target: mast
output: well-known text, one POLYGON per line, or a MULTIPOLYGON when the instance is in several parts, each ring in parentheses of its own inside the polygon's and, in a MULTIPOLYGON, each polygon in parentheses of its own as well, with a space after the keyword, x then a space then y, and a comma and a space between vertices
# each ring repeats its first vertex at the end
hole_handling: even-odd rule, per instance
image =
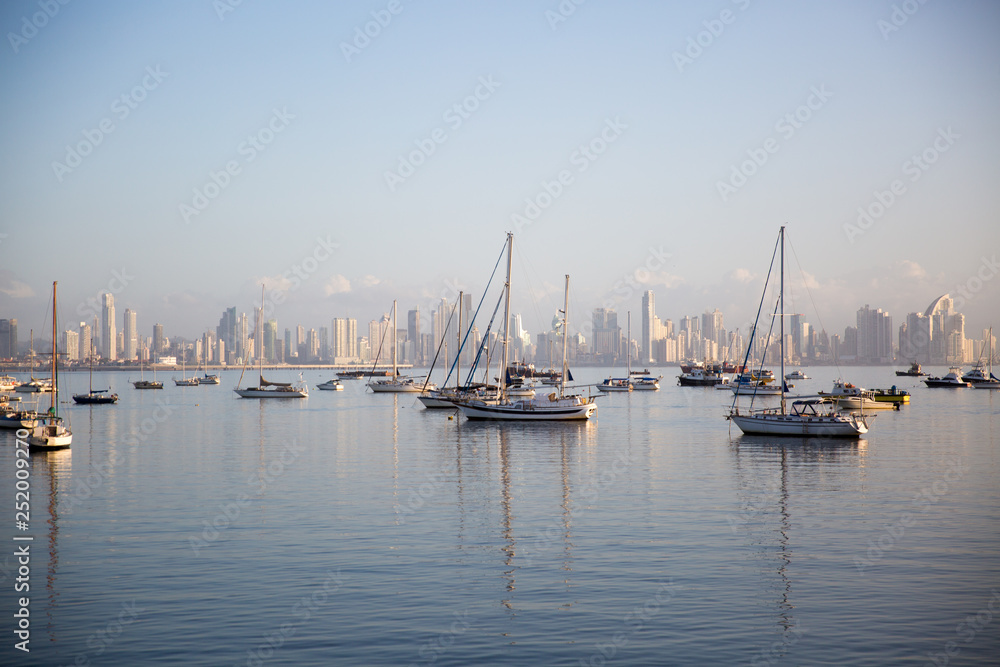
POLYGON ((781 393, 781 414, 784 415, 786 411, 784 368, 784 348, 785 344, 784 331, 784 308, 783 304, 784 288, 784 240, 785 226, 780 227, 781 244, 780 267, 780 288, 779 292, 780 310, 780 371, 781 393))
POLYGON ((504 287, 505 296, 504 319, 503 337, 502 346, 502 362, 500 376, 500 392, 501 398, 506 394, 506 378, 508 362, 508 337, 509 333, 510 301, 511 268, 512 262, 512 246, 513 234, 508 231, 507 236, 508 247, 506 281, 504 287))
POLYGON ((392 328, 392 352, 393 374, 394 381, 398 377, 396 351, 397 344, 396 337, 396 315, 397 303, 394 299, 393 305, 392 328))
POLYGON ((562 363, 562 370, 560 384, 560 397, 564 393, 567 370, 567 346, 568 312, 568 299, 569 275, 565 274, 565 281, 564 305, 563 314, 563 340, 562 363))
POLYGON ((627 368, 627 374, 628 382, 631 383, 631 373, 630 366, 631 350, 630 327, 630 311, 627 311, 627 344, 626 348, 627 368))
POLYGON ((458 317, 456 357, 456 388, 460 387, 461 377, 461 362, 460 358, 462 347, 462 333, 463 329, 462 314, 462 304, 464 292, 460 290, 458 305, 458 317))
POLYGON ((57 366, 57 347, 56 343, 57 329, 56 317, 57 309, 56 305, 57 293, 57 281, 53 281, 53 308, 52 331, 52 368, 53 390, 50 394, 50 411, 57 417, 57 398, 58 389, 57 366))
MULTIPOLYGON (((264 388, 264 380, 262 374, 262 364, 263 360, 262 347, 261 350, 257 353, 259 361, 259 381, 258 388, 264 388)), ((262 282, 262 301, 260 317, 256 318, 259 322, 262 329, 262 324, 265 293, 265 286, 262 282)), ((255 337, 259 336, 258 335, 257 327, 255 325, 255 337)), ((259 338, 259 342, 262 343, 262 331, 259 338)))

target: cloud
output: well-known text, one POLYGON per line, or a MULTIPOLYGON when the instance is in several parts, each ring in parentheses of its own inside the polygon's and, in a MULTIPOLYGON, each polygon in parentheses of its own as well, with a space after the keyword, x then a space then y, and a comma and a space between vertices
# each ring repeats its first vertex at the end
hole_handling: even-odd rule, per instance
POLYGON ((6 271, 0 271, 0 291, 12 298, 18 299, 21 298, 29 298, 35 296, 35 293, 31 287, 25 283, 15 278, 13 272, 4 270, 6 271))
POLYGON ((726 278, 741 283, 746 284, 752 282, 755 278, 754 274, 748 270, 743 268, 738 268, 726 274, 726 278))
POLYGON ((292 287, 292 283, 290 279, 281 275, 271 276, 255 277, 253 283, 258 286, 263 283, 267 291, 287 291, 292 287))
POLYGON ((369 275, 363 276, 360 280, 361 286, 367 288, 373 287, 379 285, 382 281, 378 278, 373 275, 369 275))
POLYGON ((906 278, 915 278, 919 279, 927 276, 927 271, 917 263, 910 260, 901 260, 897 262, 897 266, 902 276, 906 278))
POLYGON ((339 274, 337 274, 330 277, 325 284, 323 289, 326 296, 331 296, 335 294, 346 293, 351 291, 351 285, 349 280, 345 277, 339 274))

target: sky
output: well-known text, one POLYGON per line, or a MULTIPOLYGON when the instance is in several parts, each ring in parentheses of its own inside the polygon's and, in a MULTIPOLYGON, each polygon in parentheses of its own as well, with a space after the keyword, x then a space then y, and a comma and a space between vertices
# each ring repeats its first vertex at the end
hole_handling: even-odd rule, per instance
POLYGON ((329 326, 333 317, 356 317, 361 330, 398 300, 400 313, 417 306, 425 314, 461 289, 480 298, 509 230, 515 233, 511 304, 529 331, 547 330, 570 274, 571 321, 604 306, 639 316, 643 291, 653 290, 658 317, 675 320, 719 308, 729 329, 744 325, 755 313, 778 228, 788 225, 788 308, 832 333, 843 332, 863 304, 890 312, 895 326, 945 292, 959 297, 969 338, 1000 321, 1000 187, 1000 2, 771 2, 728 0, 695 3, 573 1, 442 2, 402 0, 339 2, 237 0, 149 2, 7 1, 0 13, 0 317, 18 317, 20 338, 43 326, 52 281, 58 280, 63 329, 92 318, 101 292, 115 294, 118 318, 131 307, 145 336, 160 322, 167 336, 195 337, 215 327, 225 307, 252 313, 266 284, 280 328, 329 326))

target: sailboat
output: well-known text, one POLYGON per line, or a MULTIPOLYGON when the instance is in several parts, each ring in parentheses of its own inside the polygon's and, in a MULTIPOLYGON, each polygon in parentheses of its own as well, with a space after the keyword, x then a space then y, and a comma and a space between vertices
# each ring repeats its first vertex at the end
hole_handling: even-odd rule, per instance
POLYGON ((631 356, 630 317, 630 310, 627 314, 627 335, 626 339, 627 345, 626 363, 627 367, 626 377, 622 378, 609 377, 596 386, 600 391, 607 392, 631 392, 633 388, 632 374, 630 364, 631 356))
POLYGON ((184 362, 182 358, 182 380, 173 379, 176 386, 198 386, 200 383, 197 377, 186 378, 184 362))
POLYGON ((77 404, 110 404, 117 403, 119 396, 115 393, 111 393, 109 389, 94 390, 92 381, 93 377, 93 366, 94 350, 93 345, 91 343, 90 363, 89 390, 87 394, 76 394, 72 397, 77 404))
POLYGON ((153 372, 154 374, 154 379, 150 381, 146 381, 144 378, 144 373, 142 359, 142 353, 140 349, 139 355, 140 365, 140 375, 141 379, 138 381, 133 381, 132 383, 135 389, 163 389, 163 383, 155 380, 155 364, 153 372))
POLYGON ((53 390, 50 396, 50 408, 44 416, 40 416, 38 422, 29 433, 28 440, 29 447, 46 450, 67 448, 71 446, 72 440, 72 431, 64 425, 62 418, 58 414, 58 379, 57 370, 58 366, 57 337, 57 282, 53 282, 52 345, 52 372, 53 390))
MULTIPOLYGON (((868 432, 870 415, 859 413, 844 414, 823 408, 824 398, 795 400, 789 411, 786 405, 785 383, 781 382, 781 407, 776 408, 741 411, 738 406, 739 393, 735 397, 727 419, 738 426, 744 434, 753 435, 846 437, 857 437, 868 432)), ((780 227, 778 242, 780 249, 780 276, 779 299, 781 377, 784 376, 785 343, 784 328, 784 248, 785 226, 780 227)), ((747 348, 747 359, 753 347, 753 338, 758 326, 755 322, 747 348)), ((765 300, 762 294, 761 308, 765 300)), ((764 293, 768 289, 765 282, 764 293)))
MULTIPOLYGON (((566 275, 562 326, 563 340, 563 363, 558 396, 554 391, 546 397, 525 398, 512 401, 507 394, 506 371, 500 377, 500 399, 496 403, 472 399, 456 400, 455 404, 467 419, 487 420, 555 421, 588 419, 596 413, 598 407, 591 396, 565 395, 565 379, 568 375, 567 362, 567 340, 569 276, 566 275)), ((507 369, 510 311, 511 257, 514 234, 507 232, 507 270, 504 288, 504 329, 501 368, 507 369)))
MULTIPOLYGON (((259 364, 259 382, 257 387, 240 388, 246 368, 245 364, 237 385, 234 390, 241 398, 308 398, 308 389, 304 382, 294 385, 290 383, 271 382, 264 379, 262 374, 263 350, 262 345, 257 353, 259 364)), ((263 314, 265 288, 262 284, 262 302, 261 311, 263 314)), ((256 340, 263 341, 262 333, 256 340)), ((263 327, 262 317, 260 318, 263 327)), ((257 337, 258 332, 254 331, 257 337)))
POLYGON ((373 380, 368 383, 368 387, 375 393, 419 392, 436 389, 436 385, 429 383, 416 382, 411 378, 399 375, 397 363, 396 316, 397 305, 394 299, 391 324, 392 330, 392 376, 383 380, 373 380))
POLYGON ((990 327, 988 336, 990 343, 990 350, 987 367, 987 372, 982 379, 976 379, 972 380, 972 384, 973 388, 982 389, 1000 389, 1000 380, 992 373, 993 344, 992 327, 990 327))
POLYGON ((16 386, 13 391, 20 393, 45 393, 53 391, 53 383, 52 378, 35 378, 33 374, 35 352, 33 346, 33 329, 31 332, 29 351, 29 380, 16 386))

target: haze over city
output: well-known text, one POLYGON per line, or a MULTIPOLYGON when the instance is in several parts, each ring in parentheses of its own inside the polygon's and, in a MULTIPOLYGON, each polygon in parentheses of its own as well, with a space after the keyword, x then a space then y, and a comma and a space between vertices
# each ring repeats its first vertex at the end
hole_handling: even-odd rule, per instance
POLYGON ((996 3, 760 3, 750 0, 697 5, 632 2, 413 3, 396 0, 331 5, 317 2, 69 3, 4 2, 0 188, 0 317, 18 319, 21 341, 42 324, 53 279, 60 283, 60 319, 67 328, 100 312, 100 293, 113 292, 118 310, 133 309, 144 337, 160 322, 168 335, 194 339, 215 327, 224 309, 253 313, 263 283, 286 296, 274 313, 280 327, 326 327, 334 317, 375 320, 397 302, 426 312, 460 288, 479 298, 508 230, 515 232, 514 307, 530 332, 545 330, 562 299, 563 274, 572 275, 571 314, 586 320, 597 306, 637 315, 644 290, 656 292, 656 316, 674 320, 719 308, 731 329, 753 318, 778 226, 788 224, 792 309, 840 334, 864 304, 889 312, 897 325, 947 292, 962 303, 966 330, 977 337, 1000 311, 998 203, 1000 8, 996 3))

